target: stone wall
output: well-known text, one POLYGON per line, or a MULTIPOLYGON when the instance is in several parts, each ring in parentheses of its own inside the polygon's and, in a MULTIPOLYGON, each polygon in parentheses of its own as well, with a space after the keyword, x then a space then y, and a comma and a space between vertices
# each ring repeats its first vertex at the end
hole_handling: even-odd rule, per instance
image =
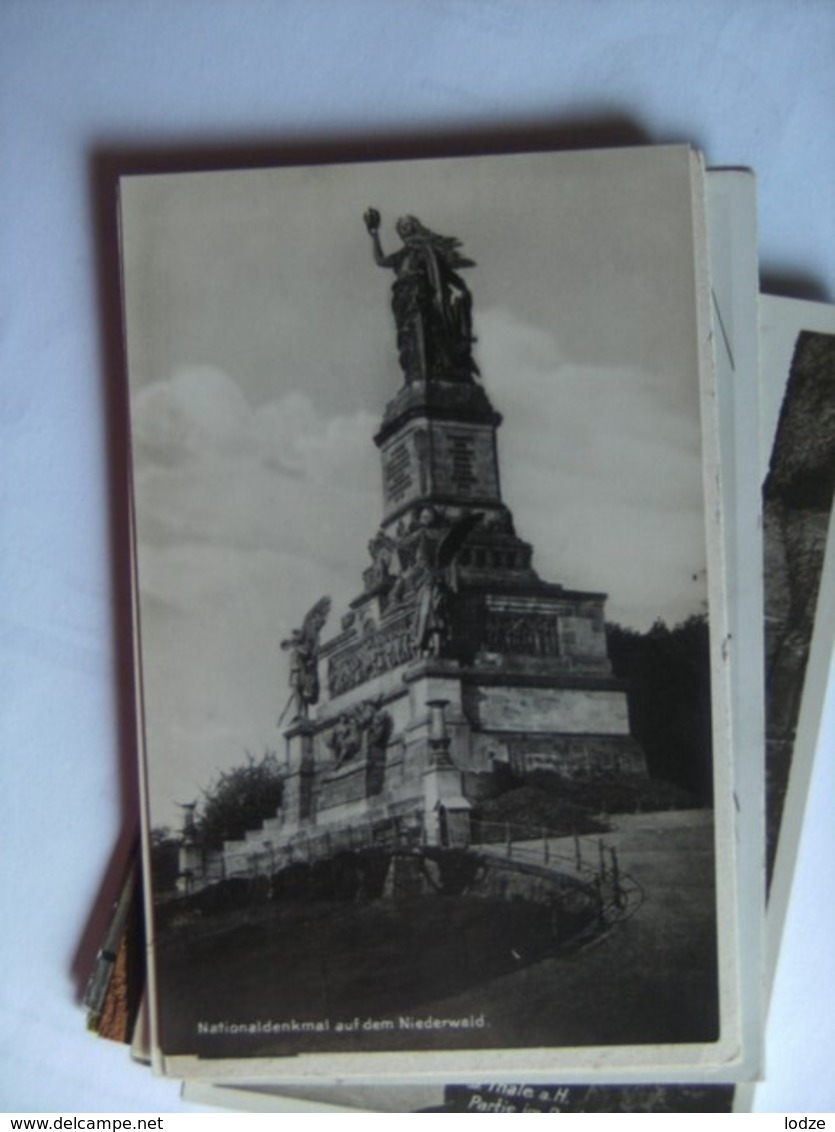
POLYGON ((626 735, 630 732, 626 697, 622 691, 575 688, 557 688, 489 685, 483 686, 466 687, 464 710, 477 730, 500 733, 507 732, 614 735, 626 735))

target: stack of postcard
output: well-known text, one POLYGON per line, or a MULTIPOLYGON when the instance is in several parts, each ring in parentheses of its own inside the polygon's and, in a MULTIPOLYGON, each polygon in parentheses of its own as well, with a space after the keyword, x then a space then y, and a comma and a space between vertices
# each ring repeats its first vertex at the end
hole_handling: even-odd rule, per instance
MULTIPOLYGON (((504 1111, 729 1110, 736 1085, 758 1079, 770 954, 765 944, 766 824, 770 876, 786 803, 770 907, 776 921, 785 905, 802 801, 832 635, 833 594, 819 588, 833 490, 835 323, 830 309, 758 299, 754 177, 745 171, 708 171, 691 148, 676 146, 123 177, 119 188, 131 448, 126 501, 133 518, 135 664, 148 977, 147 1049, 154 1071, 186 1079, 189 1095, 229 1106, 504 1111)), ((92 1005, 98 1014, 118 940, 109 939, 92 1005)))

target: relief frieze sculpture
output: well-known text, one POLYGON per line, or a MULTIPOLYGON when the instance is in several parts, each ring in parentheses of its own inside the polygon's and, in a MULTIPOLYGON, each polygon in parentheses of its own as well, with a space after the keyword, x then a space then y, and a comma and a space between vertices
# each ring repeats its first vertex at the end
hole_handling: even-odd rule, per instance
POLYGON ((338 770, 361 754, 364 754, 367 762, 376 764, 384 762, 386 747, 392 731, 392 719, 390 713, 382 708, 382 698, 365 700, 339 716, 326 743, 334 754, 334 769, 338 770))
POLYGON ((372 627, 346 648, 328 657, 328 685, 331 697, 340 695, 372 678, 413 659, 416 654, 412 632, 412 609, 405 609, 382 626, 372 627))

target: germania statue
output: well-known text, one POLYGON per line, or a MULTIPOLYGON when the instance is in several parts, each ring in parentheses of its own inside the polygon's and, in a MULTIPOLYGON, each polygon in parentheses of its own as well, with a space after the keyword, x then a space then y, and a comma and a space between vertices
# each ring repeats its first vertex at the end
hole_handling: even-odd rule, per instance
POLYGON ((459 269, 475 266, 475 262, 459 254, 460 242, 457 238, 438 235, 427 228, 414 216, 401 217, 395 225, 403 246, 389 255, 384 254, 379 236, 380 212, 370 207, 364 214, 365 225, 371 237, 375 262, 382 267, 392 269, 395 274, 391 300, 396 326, 399 361, 407 382, 450 381, 472 381, 479 371, 472 357, 472 296, 464 280, 458 273, 459 269))

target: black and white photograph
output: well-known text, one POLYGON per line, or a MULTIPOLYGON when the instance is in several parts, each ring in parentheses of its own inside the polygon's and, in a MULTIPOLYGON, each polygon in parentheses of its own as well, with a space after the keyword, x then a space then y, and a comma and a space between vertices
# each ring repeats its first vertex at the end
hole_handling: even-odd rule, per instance
POLYGON ((737 1042, 733 885, 724 852, 730 836, 730 757, 715 709, 723 593, 717 577, 716 450, 705 327, 706 267, 695 254, 704 220, 700 161, 686 146, 645 150, 519 155, 134 177, 121 182, 121 221, 131 425, 146 863, 152 880, 152 1015, 161 1068, 188 1076, 191 1064, 265 1066, 292 1055, 328 1055, 341 1071, 372 1063, 395 1072, 417 1053, 460 1056, 431 1064, 525 1067, 591 1064, 689 1069, 729 1060, 737 1042))
MULTIPOLYGON (((830 566, 835 540, 831 511, 835 471, 831 387, 835 374, 835 309, 827 305, 760 296, 760 420, 763 442, 760 457, 766 532, 764 543, 764 625, 766 633, 765 707, 768 772, 766 781, 768 919, 769 982, 773 974, 784 925, 787 890, 794 868, 813 764, 835 621, 835 573, 830 566)), ((290 1110, 304 1103, 328 1111, 439 1111, 475 1113, 554 1112, 751 1112, 753 1085, 597 1085, 513 1083, 469 1085, 379 1086, 283 1088, 257 1087, 224 1088, 192 1082, 187 1085, 188 1097, 248 1111, 290 1110)))
POLYGON ((280 1113, 282 1122, 324 1106, 369 1111, 710 1110, 825 1116, 835 1105, 833 997, 835 730, 835 529, 824 544, 826 452, 830 405, 819 335, 833 335, 835 7, 824 2, 503 0, 201 0, 201 4, 11 1, 0 5, 2 474, 3 890, 0 1099, 15 1117, 164 1115, 226 1108, 280 1113))

